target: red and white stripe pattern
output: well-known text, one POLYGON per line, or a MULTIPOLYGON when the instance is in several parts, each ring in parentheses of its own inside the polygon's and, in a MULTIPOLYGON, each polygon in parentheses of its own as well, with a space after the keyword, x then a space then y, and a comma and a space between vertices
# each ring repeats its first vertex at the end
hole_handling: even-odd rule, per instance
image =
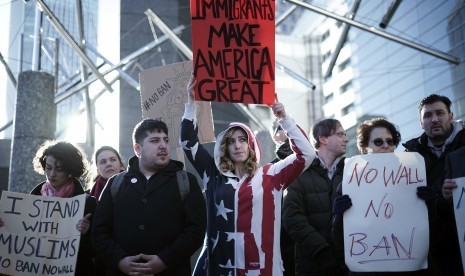
MULTIPOLYGON (((208 263, 209 275, 282 275, 283 271, 280 249, 281 201, 283 190, 307 168, 316 155, 305 134, 292 120, 286 118, 280 122, 284 130, 288 133, 294 154, 274 164, 268 164, 258 169, 252 177, 246 175, 240 179, 230 171, 224 172, 219 172, 219 146, 227 129, 218 135, 214 151, 214 164, 208 153, 198 142, 195 137, 188 137, 192 133, 188 120, 182 123, 187 123, 185 132, 181 132, 181 143, 188 158, 202 177, 206 187, 206 194, 208 213, 207 241, 208 263)), ((260 151, 255 135, 247 126, 239 123, 233 123, 228 127, 241 127, 247 132, 249 145, 256 153, 258 163, 260 160, 260 151)))

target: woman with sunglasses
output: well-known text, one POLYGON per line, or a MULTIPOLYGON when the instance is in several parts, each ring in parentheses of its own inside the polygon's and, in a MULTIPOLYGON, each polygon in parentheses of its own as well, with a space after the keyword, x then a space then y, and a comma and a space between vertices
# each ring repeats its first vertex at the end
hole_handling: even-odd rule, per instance
POLYGON ((401 140, 401 135, 396 126, 384 118, 376 118, 362 122, 357 129, 357 145, 359 149, 362 154, 375 153, 392 153, 396 149, 399 144, 401 140))
MULTIPOLYGON (((401 135, 396 126, 384 118, 374 118, 365 121, 360 124, 357 129, 357 146, 362 154, 381 153, 393 153, 401 141, 401 135)), ((342 182, 338 187, 337 193, 338 195, 335 199, 333 206, 333 218, 332 233, 335 244, 341 247, 344 247, 343 229, 343 213, 352 206, 352 201, 348 194, 342 195, 342 182)), ((405 272, 349 272, 349 275, 395 275, 399 274, 406 275, 428 275, 424 269, 419 271, 405 272)), ((423 199, 421 191, 417 191, 417 196, 423 199)))

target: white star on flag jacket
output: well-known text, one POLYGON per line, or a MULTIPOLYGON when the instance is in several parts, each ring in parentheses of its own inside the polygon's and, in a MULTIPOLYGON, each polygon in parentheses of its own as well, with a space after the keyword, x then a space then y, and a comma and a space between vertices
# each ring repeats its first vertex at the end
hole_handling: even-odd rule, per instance
POLYGON ((215 275, 283 275, 283 269, 280 251, 281 203, 283 190, 287 187, 310 165, 316 154, 303 130, 288 116, 280 120, 281 127, 287 132, 294 153, 274 164, 270 163, 258 168, 253 177, 246 174, 240 180, 232 171, 223 172, 219 171, 219 148, 224 135, 230 127, 240 127, 247 133, 250 148, 256 153, 257 164, 260 160, 260 150, 255 136, 248 126, 240 123, 231 123, 227 129, 218 135, 214 150, 214 159, 198 141, 198 128, 196 122, 195 104, 186 104, 185 111, 181 125, 181 133, 180 142, 186 156, 201 177, 205 189, 207 205, 207 226, 206 247, 202 253, 194 275, 202 274, 215 275))

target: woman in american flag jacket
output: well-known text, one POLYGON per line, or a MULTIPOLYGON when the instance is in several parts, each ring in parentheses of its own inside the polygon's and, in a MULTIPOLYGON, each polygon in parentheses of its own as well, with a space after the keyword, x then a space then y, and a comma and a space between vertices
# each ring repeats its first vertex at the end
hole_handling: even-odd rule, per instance
POLYGON ((294 153, 274 164, 259 165, 260 157, 260 149, 255 136, 249 127, 241 123, 231 123, 228 128, 218 135, 213 158, 199 142, 193 90, 195 83, 192 76, 187 88, 188 100, 181 125, 181 133, 180 142, 187 157, 201 177, 205 188, 208 218, 205 246, 193 275, 283 275, 283 269, 280 251, 281 203, 282 191, 307 168, 315 157, 315 152, 305 134, 286 113, 282 103, 273 103, 272 110, 280 124, 287 133, 294 153))

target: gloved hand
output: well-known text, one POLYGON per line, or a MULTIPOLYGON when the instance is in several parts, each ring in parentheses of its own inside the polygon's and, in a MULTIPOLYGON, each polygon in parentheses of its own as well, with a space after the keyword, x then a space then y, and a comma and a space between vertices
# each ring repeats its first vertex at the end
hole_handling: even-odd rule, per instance
POLYGON ((337 275, 339 269, 339 265, 337 259, 335 255, 329 247, 326 247, 318 252, 316 256, 316 260, 322 273, 322 275, 337 275))
POLYGON ((352 202, 350 197, 348 196, 350 195, 344 194, 346 195, 339 196, 335 198, 333 205, 333 213, 337 215, 341 215, 348 209, 352 206, 352 202))
POLYGON ((418 187, 417 188, 417 196, 421 199, 428 203, 431 201, 439 198, 439 194, 432 189, 431 187, 425 186, 420 186, 418 187))

